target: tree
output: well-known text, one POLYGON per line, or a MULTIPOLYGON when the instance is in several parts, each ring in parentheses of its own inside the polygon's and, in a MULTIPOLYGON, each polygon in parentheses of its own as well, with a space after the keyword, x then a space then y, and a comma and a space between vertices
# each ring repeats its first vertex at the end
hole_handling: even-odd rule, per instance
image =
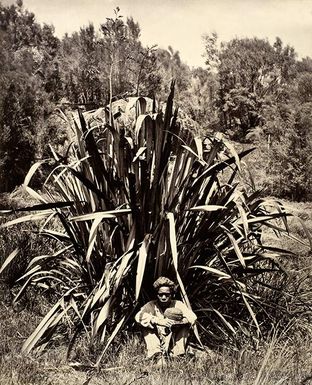
POLYGON ((298 76, 297 85, 297 95, 299 102, 304 103, 312 102, 312 72, 304 72, 298 76))
POLYGON ((204 54, 202 55, 205 59, 205 63, 209 72, 215 72, 217 69, 220 63, 219 55, 220 53, 217 44, 218 36, 216 32, 214 32, 210 34, 203 34, 202 38, 204 45, 204 54))
POLYGON ((101 24, 100 31, 96 32, 92 24, 80 29, 79 33, 75 33, 70 36, 66 35, 63 39, 58 57, 59 69, 64 87, 64 95, 70 103, 85 104, 87 109, 91 109, 97 106, 108 104, 111 96, 123 95, 133 96, 139 93, 151 95, 159 88, 160 80, 155 73, 155 65, 156 57, 154 47, 144 48, 139 40, 140 34, 140 26, 131 18, 123 19, 118 7, 115 11, 115 18, 107 18, 105 23, 101 24))
POLYGON ((291 133, 288 154, 289 161, 285 176, 287 180, 288 190, 288 195, 291 199, 299 201, 309 199, 311 199, 312 167, 312 101, 301 106, 298 109, 295 115, 294 129, 291 133))
POLYGON ((306 57, 296 63, 297 69, 297 70, 299 73, 306 72, 312 72, 312 59, 310 57, 306 57))
POLYGON ((72 36, 64 35, 58 56, 58 66, 64 91, 63 95, 70 102, 76 104, 85 104, 90 109, 97 107, 103 103, 104 96, 107 90, 101 81, 100 72, 100 65, 102 58, 99 45, 98 38, 92 23, 87 26, 80 28, 79 33, 75 32, 72 36))
POLYGON ((180 100, 181 107, 186 114, 197 123, 200 128, 201 134, 206 135, 208 132, 215 131, 219 128, 218 112, 217 107, 218 81, 216 75, 208 71, 201 68, 197 68, 192 70, 188 88, 181 92, 180 100))
POLYGON ((173 79, 176 83, 176 99, 178 104, 181 98, 183 98, 182 94, 187 90, 190 84, 191 71, 189 67, 181 60, 179 52, 174 50, 170 45, 167 50, 162 49, 158 48, 156 53, 157 57, 156 66, 156 70, 161 81, 161 87, 158 94, 158 98, 163 101, 168 93, 170 89, 170 85, 173 79))
POLYGON ((59 84, 54 87, 48 87, 49 82, 51 83, 50 69, 58 48, 58 39, 53 36, 53 28, 48 26, 41 27, 35 20, 34 14, 24 10, 22 2, 20 1, 15 5, 8 7, 0 6, 1 55, 2 65, 0 71, 0 91, 1 95, 0 102, 0 154, 1 166, 0 173, 1 189, 5 191, 11 190, 17 185, 21 183, 30 165, 38 156, 38 130, 44 131, 43 121, 51 109, 51 105, 49 99, 53 99, 57 95, 59 84))
POLYGON ((139 40, 140 34, 140 26, 130 17, 124 22, 122 16, 119 15, 120 10, 118 7, 115 11, 115 19, 107 18, 107 22, 101 25, 101 29, 103 36, 101 43, 108 60, 109 73, 107 73, 107 78, 110 83, 111 92, 115 97, 126 93, 131 96, 144 92, 147 96, 153 96, 159 87, 160 80, 155 71, 156 61, 155 47, 150 47, 144 48, 139 40))
POLYGON ((295 51, 289 46, 283 47, 281 40, 277 38, 273 46, 266 40, 256 38, 234 39, 227 43, 222 43, 218 55, 216 48, 216 35, 205 37, 206 57, 206 64, 217 69, 219 77, 219 96, 218 101, 220 116, 220 122, 224 129, 231 132, 238 140, 244 140, 249 131, 264 123, 263 110, 272 94, 277 100, 284 91, 283 87, 295 77, 295 51))

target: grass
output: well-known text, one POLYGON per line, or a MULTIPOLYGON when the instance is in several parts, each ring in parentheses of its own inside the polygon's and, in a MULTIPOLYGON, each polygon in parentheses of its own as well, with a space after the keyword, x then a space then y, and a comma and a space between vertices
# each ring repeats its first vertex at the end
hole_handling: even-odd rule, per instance
POLYGON ((72 366, 66 360, 67 347, 63 340, 42 352, 33 352, 28 355, 21 354, 21 346, 44 312, 44 303, 39 307, 33 307, 28 302, 22 310, 16 311, 6 303, 6 296, 3 294, 0 309, 0 328, 1 332, 0 353, 0 383, 6 385, 89 385, 112 384, 116 385, 145 384, 157 385, 168 384, 196 385, 200 384, 231 385, 278 385, 309 384, 312 377, 312 372, 310 364, 312 356, 312 348, 310 343, 311 331, 305 333, 299 332, 295 325, 285 333, 283 339, 278 339, 277 333, 272 333, 271 337, 255 351, 248 343, 236 351, 223 346, 216 350, 202 353, 196 357, 195 361, 186 360, 179 362, 174 362, 164 369, 158 369, 151 366, 145 359, 144 344, 138 333, 129 333, 125 340, 113 346, 105 356, 98 372, 87 366, 74 366, 78 362, 87 364, 96 356, 96 352, 92 351, 86 340, 80 340, 71 355, 72 366))
MULTIPOLYGON (((20 348, 24 339, 36 321, 35 313, 27 308, 18 313, 7 307, 2 303, 0 309, 1 318, 0 323, 1 332, 0 383, 6 385, 89 385, 112 384, 116 385, 145 384, 157 385, 168 384, 195 385, 200 384, 231 385, 281 385, 308 384, 312 376, 310 365, 312 354, 310 342, 311 335, 302 336, 296 333, 295 329, 287 332, 293 339, 287 338, 279 341, 276 333, 272 333, 271 338, 256 351, 252 349, 247 345, 237 351, 229 350, 225 346, 214 352, 208 351, 196 357, 195 361, 187 360, 171 363, 168 367, 158 369, 150 365, 145 359, 144 346, 138 334, 129 334, 126 341, 116 346, 107 354, 98 372, 87 367, 73 367, 65 360, 66 350, 64 343, 53 347, 40 354, 34 352, 27 356, 20 353, 20 348)), ((76 351, 80 357, 73 357, 87 360, 87 349, 82 341, 76 351)))
MULTIPOLYGON (((176 384, 252 385, 303 385, 311 383, 312 379, 311 361, 312 357, 311 330, 305 331, 295 325, 285 334, 283 339, 278 339, 278 333, 274 333, 255 350, 248 343, 233 351, 222 345, 217 350, 204 353, 193 361, 174 362, 164 369, 156 369, 145 360, 144 345, 138 333, 129 333, 126 340, 114 345, 106 355, 98 371, 94 371, 88 367, 71 366, 66 360, 66 341, 61 340, 45 351, 41 352, 35 351, 28 355, 21 354, 22 344, 35 327, 46 310, 44 301, 35 304, 31 290, 18 311, 10 306, 10 292, 4 286, 1 290, 0 305, 0 385, 93 385, 112 384, 116 385, 145 384, 157 385, 166 384, 176 384)), ((78 340, 70 361, 88 364, 96 355, 86 340, 78 340)), ((309 264, 309 254, 306 248, 302 248, 291 266, 299 272, 304 268, 308 275, 311 271, 309 264)), ((312 208, 310 203, 304 204, 291 203, 291 209, 304 219, 308 219, 307 226, 311 230, 310 216, 312 208)), ((5 236, 9 236, 13 239, 24 238, 19 231, 9 234, 1 234, 1 251, 6 255, 11 242, 5 243, 5 236)), ((292 218, 290 225, 296 236, 304 236, 296 220, 292 218)), ((297 243, 287 239, 287 248, 298 247, 297 243)), ((309 289, 309 283, 305 283, 305 289, 309 289)))

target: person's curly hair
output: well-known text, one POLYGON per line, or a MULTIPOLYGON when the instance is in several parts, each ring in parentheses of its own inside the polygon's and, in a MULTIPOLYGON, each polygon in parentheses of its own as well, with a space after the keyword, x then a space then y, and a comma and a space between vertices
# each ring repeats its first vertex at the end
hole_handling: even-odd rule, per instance
POLYGON ((169 287, 173 295, 173 293, 175 293, 176 288, 174 282, 169 279, 169 278, 161 276, 153 283, 153 286, 156 292, 160 289, 159 288, 164 286, 169 287))

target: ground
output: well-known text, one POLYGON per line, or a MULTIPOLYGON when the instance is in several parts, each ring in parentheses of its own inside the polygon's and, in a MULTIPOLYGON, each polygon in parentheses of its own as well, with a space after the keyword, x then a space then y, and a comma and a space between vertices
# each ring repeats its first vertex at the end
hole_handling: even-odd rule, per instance
MULTIPOLYGON (((278 339, 274 331, 266 341, 262 341, 255 351, 249 344, 235 350, 224 346, 207 351, 192 360, 187 359, 174 362, 163 368, 155 368, 145 358, 144 344, 138 333, 134 334, 129 333, 127 339, 105 356, 98 371, 92 368, 92 353, 85 342, 81 342, 69 361, 66 360, 66 346, 60 339, 53 347, 41 352, 34 352, 27 356, 21 354, 21 347, 26 338, 34 329, 44 312, 36 303, 36 298, 29 298, 26 306, 13 309, 7 288, 0 288, 0 385, 100 385, 104 384, 121 385, 139 384, 166 385, 195 385, 199 384, 232 385, 312 385, 312 346, 310 342, 312 334, 310 328, 299 330, 293 323, 284 334, 284 338, 278 339), (87 365, 81 367, 81 362, 87 365)), ((310 258, 311 254, 307 248, 291 239, 286 247, 297 251, 296 268, 312 273, 310 258)), ((291 203, 291 210, 305 220, 307 228, 312 231, 312 203, 291 203)), ((297 220, 291 219, 291 226, 297 236, 307 240, 307 236, 297 220)), ((4 249, 4 242, 0 247, 4 249)))
POLYGON ((138 334, 134 335, 129 334, 126 342, 114 347, 114 351, 106 355, 98 371, 88 365, 82 366, 77 360, 88 362, 86 345, 78 346, 75 356, 70 361, 66 361, 66 347, 61 344, 42 352, 35 352, 27 356, 21 354, 20 350, 22 343, 36 321, 29 309, 23 309, 17 313, 2 302, 0 310, 1 314, 0 326, 1 334, 0 381, 1 385, 98 385, 102 384, 123 385, 137 384, 164 385, 186 384, 243 385, 303 385, 312 384, 312 348, 309 337, 302 334, 282 341, 277 340, 274 334, 256 350, 246 346, 236 351, 231 350, 224 346, 219 349, 198 354, 195 359, 184 359, 170 363, 162 368, 155 367, 145 359, 144 343, 138 334))

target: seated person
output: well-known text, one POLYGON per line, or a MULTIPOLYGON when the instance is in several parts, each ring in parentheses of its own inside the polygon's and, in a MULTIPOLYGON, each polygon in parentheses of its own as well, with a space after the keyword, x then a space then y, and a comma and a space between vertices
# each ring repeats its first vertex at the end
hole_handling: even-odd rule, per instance
POLYGON ((159 358, 163 355, 168 357, 173 356, 173 357, 180 356, 185 354, 186 342, 189 335, 190 328, 195 322, 197 317, 183 302, 173 299, 175 288, 174 283, 169 279, 165 277, 160 277, 154 282, 153 286, 157 294, 157 300, 151 301, 144 305, 136 315, 135 319, 143 328, 143 334, 147 349, 147 358, 159 358))

